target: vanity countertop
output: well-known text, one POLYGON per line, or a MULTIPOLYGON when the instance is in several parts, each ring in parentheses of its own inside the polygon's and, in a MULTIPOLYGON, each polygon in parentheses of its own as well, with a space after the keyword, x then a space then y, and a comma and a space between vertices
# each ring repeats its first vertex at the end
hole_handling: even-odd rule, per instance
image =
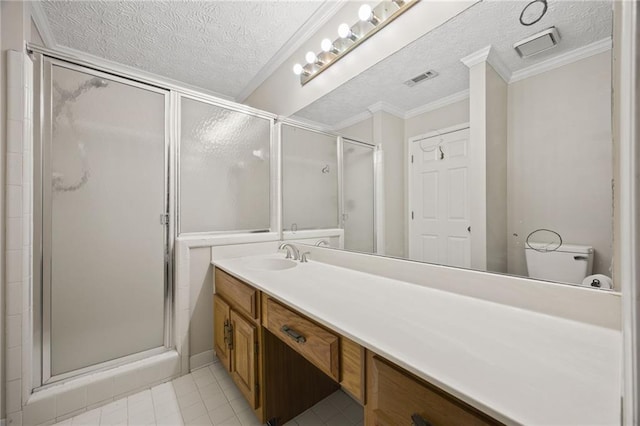
POLYGON ((547 425, 620 425, 621 356, 622 338, 620 331, 569 320, 318 262, 299 263, 295 268, 277 271, 251 269, 254 259, 283 258, 283 254, 215 260, 215 266, 251 284, 260 290, 437 386, 475 407, 508 424, 547 425))

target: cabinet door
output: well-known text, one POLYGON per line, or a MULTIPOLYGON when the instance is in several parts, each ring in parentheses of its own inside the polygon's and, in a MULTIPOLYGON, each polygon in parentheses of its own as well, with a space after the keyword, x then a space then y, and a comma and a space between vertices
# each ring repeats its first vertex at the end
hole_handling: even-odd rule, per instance
POLYGON ((214 349, 219 360, 229 371, 231 367, 230 346, 230 342, 229 342, 231 326, 230 319, 230 308, 228 304, 216 294, 214 297, 213 315, 214 313, 214 349))
POLYGON ((257 355, 256 357, 257 339, 257 331, 256 326, 246 320, 232 310, 230 316, 233 336, 232 340, 233 344, 231 371, 232 378, 251 406, 254 410, 257 405, 256 379, 257 355))

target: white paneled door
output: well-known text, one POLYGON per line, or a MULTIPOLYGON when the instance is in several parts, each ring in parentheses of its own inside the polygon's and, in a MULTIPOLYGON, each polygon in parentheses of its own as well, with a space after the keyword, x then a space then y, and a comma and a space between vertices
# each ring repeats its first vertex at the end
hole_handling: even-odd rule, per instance
POLYGON ((469 128, 464 128, 439 135, 412 139, 410 143, 411 156, 410 173, 411 184, 409 197, 410 197, 409 255, 411 259, 428 262, 463 267, 470 267, 470 245, 471 231, 469 221, 469 203, 468 160, 469 128))

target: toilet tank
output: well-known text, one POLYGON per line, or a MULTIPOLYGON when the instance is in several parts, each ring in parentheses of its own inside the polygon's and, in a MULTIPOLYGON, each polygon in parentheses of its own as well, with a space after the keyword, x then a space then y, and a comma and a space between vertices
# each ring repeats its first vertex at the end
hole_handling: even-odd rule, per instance
POLYGON ((529 277, 538 279, 578 284, 581 284, 585 277, 592 274, 594 249, 589 246, 566 244, 562 244, 557 250, 548 252, 535 250, 543 250, 548 244, 540 243, 530 242, 525 249, 526 260, 529 277))

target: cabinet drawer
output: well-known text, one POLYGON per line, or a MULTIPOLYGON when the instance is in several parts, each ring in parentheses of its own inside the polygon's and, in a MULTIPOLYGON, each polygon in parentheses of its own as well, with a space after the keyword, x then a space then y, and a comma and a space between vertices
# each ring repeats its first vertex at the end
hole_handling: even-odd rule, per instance
POLYGON ((265 307, 264 326, 275 335, 289 346, 298 352, 317 367, 335 380, 339 382, 339 341, 338 336, 283 306, 270 298, 266 298, 265 307))
POLYGON ((258 291, 222 270, 215 268, 215 292, 220 295, 235 308, 253 319, 258 319, 258 309, 257 305, 258 297, 258 291))
POLYGON ((384 426, 420 424, 429 424, 435 426, 458 425, 497 425, 501 423, 437 388, 404 372, 386 361, 371 354, 367 354, 367 400, 365 422, 366 426, 384 426), (415 422, 411 417, 416 415, 415 422))

